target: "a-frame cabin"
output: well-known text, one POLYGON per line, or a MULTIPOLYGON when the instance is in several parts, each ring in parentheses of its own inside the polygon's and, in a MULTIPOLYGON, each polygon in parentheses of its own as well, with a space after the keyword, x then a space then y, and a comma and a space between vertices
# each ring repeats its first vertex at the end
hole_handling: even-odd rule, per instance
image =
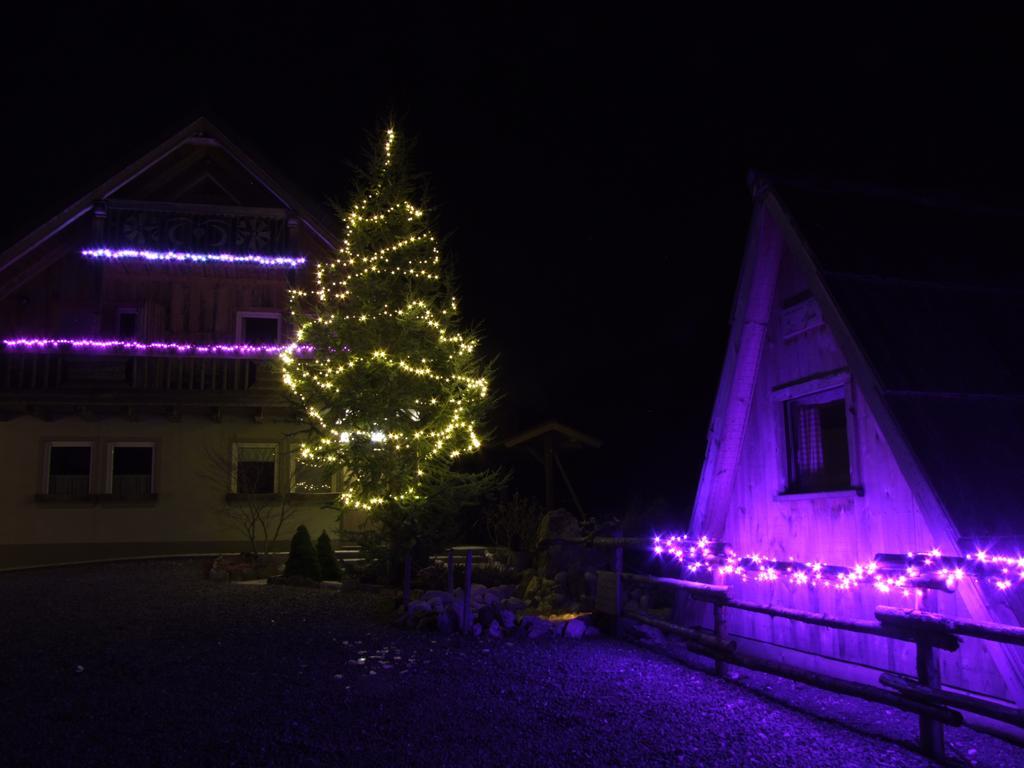
POLYGON ((0 566, 170 552, 239 551, 245 543, 223 513, 260 497, 270 505, 286 501, 298 511, 280 537, 285 538, 302 522, 314 532, 337 529, 336 513, 322 507, 336 479, 322 478, 293 459, 296 429, 272 363, 277 348, 293 339, 288 316, 288 286, 309 283, 316 262, 337 252, 337 223, 203 118, 182 129, 0 254, 0 441, 4 455, 0 467, 0 566))
MULTIPOLYGON (((841 565, 872 562, 876 554, 939 551, 962 556, 979 551, 1017 553, 1024 534, 1024 273, 1018 254, 1024 231, 1024 214, 888 192, 776 181, 752 175, 753 218, 731 321, 731 335, 714 409, 690 531, 726 542, 738 553, 841 565)), ((1004 591, 966 579, 951 593, 929 590, 909 598, 865 587, 847 592, 774 582, 728 580, 731 590, 745 598, 848 617, 872 618, 876 605, 918 606, 943 613, 1017 625, 1024 614, 1014 569, 1014 587, 1004 591)), ((835 674, 877 683, 879 668, 914 672, 913 646, 737 612, 730 616, 730 631, 753 650, 835 674)), ((943 682, 948 685, 1024 704, 1024 664, 1019 649, 967 638, 960 653, 943 655, 943 682)))

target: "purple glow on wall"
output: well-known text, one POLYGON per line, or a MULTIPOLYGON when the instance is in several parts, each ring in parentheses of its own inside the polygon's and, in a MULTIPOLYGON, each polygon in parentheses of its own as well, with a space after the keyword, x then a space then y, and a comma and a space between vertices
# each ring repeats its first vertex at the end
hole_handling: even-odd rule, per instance
POLYGON ((193 253, 170 251, 157 251, 126 249, 95 248, 82 250, 81 254, 91 259, 112 261, 127 260, 141 260, 150 262, 173 263, 214 263, 249 264, 271 268, 295 268, 305 264, 305 257, 273 256, 256 254, 200 253, 193 253))
POLYGON ((3 343, 6 348, 15 350, 44 352, 69 350, 82 351, 147 353, 147 352, 202 356, 235 356, 274 357, 287 349, 298 355, 311 355, 315 349, 310 345, 238 344, 213 344, 207 345, 182 342, 143 342, 131 340, 76 338, 24 338, 4 338, 3 343))
POLYGON ((742 556, 704 536, 696 538, 674 534, 653 536, 651 549, 656 556, 672 558, 682 566, 685 575, 716 573, 723 578, 762 582, 782 581, 795 586, 822 587, 845 592, 867 584, 880 592, 908 597, 921 594, 921 586, 940 584, 951 590, 968 577, 980 583, 989 583, 1003 592, 1024 582, 1024 556, 994 555, 981 551, 962 557, 943 556, 937 547, 926 553, 911 553, 895 558, 878 556, 880 560, 848 566, 829 565, 816 561, 803 562, 793 559, 777 559, 758 554, 742 556))

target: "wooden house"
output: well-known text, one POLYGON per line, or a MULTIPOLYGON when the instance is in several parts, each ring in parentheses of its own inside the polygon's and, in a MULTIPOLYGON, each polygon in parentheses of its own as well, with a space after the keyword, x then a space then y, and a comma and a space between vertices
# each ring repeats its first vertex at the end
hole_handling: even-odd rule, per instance
MULTIPOLYGON (((738 554, 759 553, 778 559, 846 565, 873 562, 878 554, 938 551, 963 556, 978 552, 1020 553, 1024 524, 1024 284, 1019 251, 1024 214, 882 191, 808 185, 751 177, 754 213, 733 312, 731 334, 709 431, 708 444, 690 530, 728 543, 738 554)), ((869 587, 846 591, 775 581, 728 579, 729 589, 745 599, 848 617, 872 618, 876 605, 917 606, 955 616, 1018 625, 1023 617, 1015 568, 1011 588, 1000 590, 967 578, 954 589, 883 593, 869 587)), ((914 672, 913 645, 737 612, 730 617, 729 632, 752 650, 827 672, 876 683, 881 668, 914 672)), ((1024 705, 1024 662, 1019 649, 967 638, 960 653, 943 655, 943 682, 948 685, 1024 705)))
POLYGON ((0 431, 3 459, 0 463, 0 566, 176 552, 239 551, 244 542, 221 512, 259 497, 269 503, 287 502, 298 511, 281 538, 303 522, 315 533, 337 530, 336 513, 323 507, 335 482, 296 461, 292 450, 297 432, 274 363, 277 349, 293 338, 287 312, 289 286, 309 282, 316 261, 337 251, 336 223, 203 118, 181 130, 0 254, 0 431))

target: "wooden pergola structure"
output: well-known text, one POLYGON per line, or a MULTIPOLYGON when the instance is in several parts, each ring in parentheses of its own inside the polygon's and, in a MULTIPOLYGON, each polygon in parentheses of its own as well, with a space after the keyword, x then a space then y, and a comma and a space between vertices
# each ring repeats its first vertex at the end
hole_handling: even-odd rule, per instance
POLYGON ((558 453, 583 447, 597 448, 602 445, 600 440, 560 423, 556 421, 548 421, 525 431, 505 441, 504 445, 508 448, 524 447, 531 455, 543 464, 545 475, 545 506, 548 511, 554 507, 554 470, 557 468, 578 511, 582 514, 583 510, 558 453))

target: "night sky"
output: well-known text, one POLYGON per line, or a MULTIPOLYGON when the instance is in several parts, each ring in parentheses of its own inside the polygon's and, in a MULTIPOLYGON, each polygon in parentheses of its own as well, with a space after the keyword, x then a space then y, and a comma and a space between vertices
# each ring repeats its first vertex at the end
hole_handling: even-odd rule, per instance
POLYGON ((429 174, 437 228, 447 239, 467 317, 483 326, 488 354, 498 355, 497 388, 504 396, 493 418, 497 440, 546 418, 556 418, 606 441, 603 448, 572 464, 578 490, 589 510, 658 504, 682 514, 692 502, 728 331, 728 318, 751 209, 745 176, 751 167, 774 173, 1019 198, 1024 128, 1020 107, 1024 71, 1019 19, 923 16, 815 15, 757 17, 736 6, 726 16, 661 15, 627 3, 617 13, 530 11, 518 3, 482 16, 426 4, 391 11, 347 9, 332 16, 291 4, 252 3, 226 6, 176 4, 144 13, 143 6, 82 5, 9 27, 3 51, 6 112, 4 246, 195 118, 202 114, 260 154, 314 199, 348 201, 352 164, 361 160, 368 137, 390 113, 417 142, 416 165, 429 174))

